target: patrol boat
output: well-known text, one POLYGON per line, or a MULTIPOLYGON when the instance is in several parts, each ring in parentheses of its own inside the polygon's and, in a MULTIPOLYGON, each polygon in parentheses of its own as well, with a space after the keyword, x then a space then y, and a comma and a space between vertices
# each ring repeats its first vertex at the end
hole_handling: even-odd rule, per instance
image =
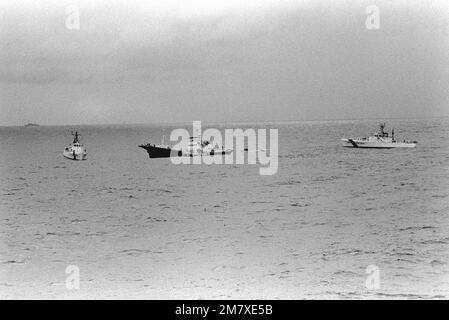
POLYGON ((368 137, 358 138, 345 138, 341 139, 344 147, 365 148, 387 148, 385 149, 394 148, 412 148, 416 147, 417 141, 405 141, 407 140, 400 141, 396 141, 394 135, 394 128, 392 131, 390 136, 385 130, 385 123, 380 123, 378 132, 372 136, 368 137))
POLYGON ((65 148, 63 152, 63 156, 69 159, 74 160, 86 160, 87 156, 87 151, 84 147, 79 141, 79 135, 77 131, 72 135, 74 135, 74 139, 72 143, 72 144, 65 148))

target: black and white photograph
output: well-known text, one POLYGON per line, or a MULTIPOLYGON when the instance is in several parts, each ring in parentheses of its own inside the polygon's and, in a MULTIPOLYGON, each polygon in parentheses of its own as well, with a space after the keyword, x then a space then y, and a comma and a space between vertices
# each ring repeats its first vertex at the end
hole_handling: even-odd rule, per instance
POLYGON ((272 315, 277 311, 262 301, 289 300, 447 300, 449 296, 449 1, 439 0, 0 0, 0 300, 186 300, 168 311, 171 315, 209 317, 214 314, 272 315), (187 301, 258 301, 263 304, 251 305, 221 304, 220 308, 190 306, 187 301))

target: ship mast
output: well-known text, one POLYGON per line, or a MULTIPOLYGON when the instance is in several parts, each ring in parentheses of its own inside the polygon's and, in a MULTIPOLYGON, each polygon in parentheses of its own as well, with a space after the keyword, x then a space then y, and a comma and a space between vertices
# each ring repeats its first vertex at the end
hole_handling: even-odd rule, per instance
MULTIPOLYGON (((79 138, 77 130, 74 135, 74 138, 73 143, 79 143, 79 138)), ((73 132, 72 133, 73 135, 73 132)))

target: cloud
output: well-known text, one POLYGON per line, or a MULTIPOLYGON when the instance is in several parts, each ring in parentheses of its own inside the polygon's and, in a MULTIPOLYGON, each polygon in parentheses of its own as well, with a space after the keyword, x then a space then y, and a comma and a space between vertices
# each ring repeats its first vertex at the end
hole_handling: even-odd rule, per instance
MULTIPOLYGON (((197 0, 171 1, 46 1, 42 3, 20 0, 0 2, 0 86, 3 91, 2 112, 12 118, 14 106, 48 105, 44 110, 52 110, 66 104, 70 110, 82 107, 85 118, 105 121, 124 118, 141 119, 153 115, 180 120, 196 115, 225 118, 253 118, 255 113, 262 118, 284 117, 307 118, 369 114, 386 96, 391 104, 400 104, 398 114, 421 99, 411 98, 416 92, 440 107, 446 101, 439 90, 447 84, 449 43, 448 38, 449 12, 448 1, 433 1, 427 6, 418 1, 390 1, 374 0, 381 10, 381 29, 373 32, 365 29, 366 7, 374 1, 278 1, 197 0), (65 25, 67 16, 65 9, 70 4, 80 8, 80 30, 68 30, 65 25), (37 102, 24 99, 20 93, 26 89, 37 102), (346 106, 338 110, 334 106, 336 102, 346 106), (122 105, 126 105, 134 112, 125 112, 122 105), (104 119, 99 116, 105 110, 104 119)), ((388 113, 388 107, 382 108, 381 113, 388 113)))
POLYGON ((188 53, 208 42, 251 38, 257 31, 264 28, 265 17, 273 7, 278 10, 293 3, 289 1, 248 1, 243 5, 238 1, 227 1, 193 0, 191 1, 133 1, 129 2, 111 1, 77 1, 47 2, 41 7, 31 1, 8 2, 2 6, 2 12, 7 12, 6 17, 0 23, 2 49, 0 54, 1 70, 0 81, 45 83, 57 81, 77 82, 81 79, 101 80, 113 77, 116 73, 123 79, 123 67, 133 63, 129 60, 135 58, 136 68, 146 66, 158 69, 166 68, 170 71, 178 67, 182 69, 198 65, 198 57, 191 56, 191 60, 182 57, 182 52, 188 53), (80 30, 68 30, 65 25, 66 13, 65 8, 69 5, 80 8, 80 30))

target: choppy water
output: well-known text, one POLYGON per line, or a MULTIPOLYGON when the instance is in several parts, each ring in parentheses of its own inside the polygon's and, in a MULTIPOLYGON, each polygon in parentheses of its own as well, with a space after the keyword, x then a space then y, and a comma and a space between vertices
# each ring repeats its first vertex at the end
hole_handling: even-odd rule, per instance
POLYGON ((377 121, 344 121, 281 123, 267 126, 279 129, 279 170, 275 176, 259 176, 259 166, 243 165, 172 165, 168 159, 150 160, 144 150, 137 148, 138 143, 152 141, 159 142, 162 135, 169 136, 171 127, 145 126, 78 126, 88 151, 88 161, 76 162, 62 158, 63 147, 70 142, 70 127, 28 127, 0 128, 1 165, 0 220, 0 296, 6 298, 265 298, 444 298, 449 296, 449 118, 412 120, 389 120, 388 127, 395 126, 397 137, 420 141, 415 150, 368 150, 342 148, 339 139, 344 136, 363 136, 376 130, 377 121), (80 290, 65 289, 67 265, 77 265, 80 269, 80 290), (365 286, 368 265, 376 265, 380 271, 380 289, 368 290, 365 286))

